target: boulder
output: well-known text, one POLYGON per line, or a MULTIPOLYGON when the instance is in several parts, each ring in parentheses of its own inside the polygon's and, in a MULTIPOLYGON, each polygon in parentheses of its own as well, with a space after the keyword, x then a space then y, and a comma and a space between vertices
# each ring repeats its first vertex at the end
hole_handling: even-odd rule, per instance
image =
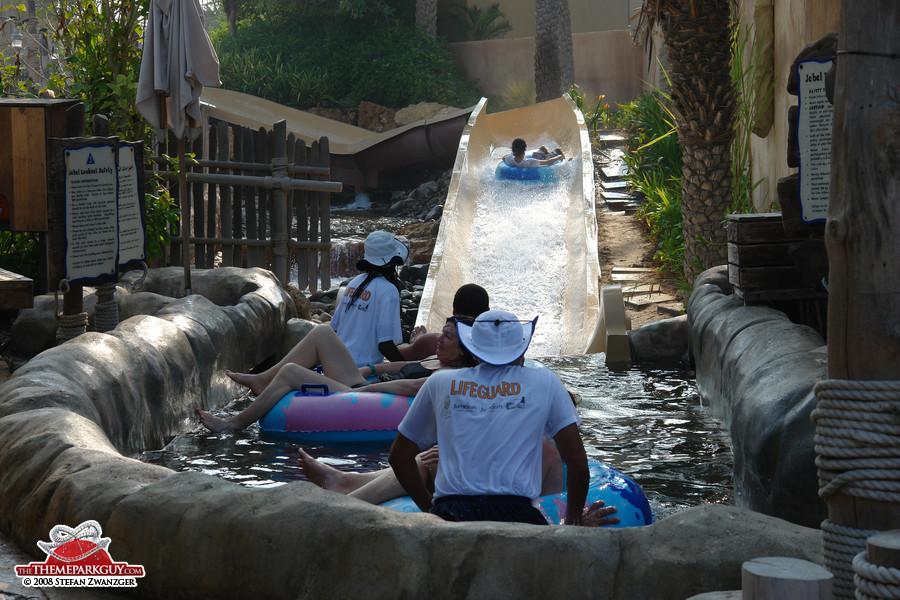
POLYGON ((633 356, 635 363, 653 363, 676 364, 687 360, 689 345, 689 334, 686 314, 675 317, 652 322, 628 332, 631 344, 633 356))
POLYGON ((458 111, 459 109, 437 103, 429 102, 422 102, 417 104, 408 106, 397 111, 393 117, 398 127, 424 120, 429 119, 458 111))
MULTIPOLYGON (((490 523, 447 523, 432 515, 398 513, 301 482, 265 489, 250 489, 198 471, 176 472, 132 459, 144 449, 159 448, 174 435, 193 426, 193 409, 223 406, 243 390, 223 374, 225 368, 246 370, 281 351, 291 341, 283 332, 309 326, 293 318, 295 304, 272 275, 258 269, 194 271, 194 288, 210 294, 179 297, 179 291, 153 315, 131 316, 110 333, 88 333, 38 355, 0 386, 0 529, 17 545, 41 559, 36 544, 57 524, 77 525, 90 518, 100 522, 115 560, 146 567, 138 588, 143 598, 278 597, 286 596, 358 598, 385 597, 456 597, 489 598, 554 597, 564 588, 567 597, 612 600, 629 598, 680 599, 705 592, 739 587, 742 562, 762 556, 785 556, 821 563, 821 532, 737 507, 706 505, 680 512, 645 527, 617 529, 490 523)), ((168 278, 152 275, 147 286, 162 294, 168 278)))
POLYGON ((392 109, 369 102, 365 101, 359 103, 357 122, 357 126, 379 133, 396 128, 396 124, 394 118, 395 113, 392 109))
POLYGON ((792 323, 784 313, 763 305, 747 306, 732 294, 727 281, 727 266, 709 269, 698 277, 688 304, 688 316, 691 350, 694 358, 698 390, 711 413, 724 422, 730 432, 734 459, 735 498, 739 505, 809 527, 817 527, 826 516, 826 504, 819 498, 814 441, 815 428, 809 416, 815 405, 814 385, 827 376, 825 342, 813 328, 792 323))

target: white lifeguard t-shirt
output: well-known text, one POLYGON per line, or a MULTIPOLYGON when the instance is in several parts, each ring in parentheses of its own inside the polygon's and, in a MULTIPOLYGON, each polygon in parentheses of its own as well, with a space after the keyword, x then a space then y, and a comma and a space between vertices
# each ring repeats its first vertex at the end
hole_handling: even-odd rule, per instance
POLYGON ((384 361, 384 356, 378 348, 378 344, 385 341, 392 341, 398 345, 402 340, 402 332, 400 316, 400 302, 398 288, 381 276, 375 278, 367 285, 360 298, 347 310, 356 287, 362 284, 368 274, 363 273, 355 278, 349 283, 340 303, 337 307, 330 323, 349 351, 357 366, 363 366, 370 363, 379 363, 384 361))
POLYGON ((540 167, 541 165, 540 160, 533 158, 525 158, 520 162, 516 162, 515 158, 513 154, 508 154, 503 159, 505 163, 511 166, 527 168, 540 167))
POLYGON ((539 496, 542 482, 542 437, 552 438, 564 427, 580 421, 571 398, 556 375, 548 369, 511 366, 498 367, 483 364, 473 368, 438 371, 429 377, 417 394, 407 414, 399 426, 399 432, 423 449, 438 443, 440 458, 435 484, 435 498, 450 495, 516 495, 533 499, 539 496))

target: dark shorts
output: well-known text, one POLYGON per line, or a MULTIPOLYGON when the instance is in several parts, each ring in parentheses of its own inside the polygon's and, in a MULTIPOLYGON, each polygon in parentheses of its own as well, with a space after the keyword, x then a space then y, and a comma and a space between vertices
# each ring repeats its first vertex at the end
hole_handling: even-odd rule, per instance
POLYGON ((490 521, 526 523, 540 525, 549 525, 540 511, 531 504, 531 500, 525 497, 506 495, 486 495, 476 496, 454 495, 437 498, 430 512, 448 521, 490 521))

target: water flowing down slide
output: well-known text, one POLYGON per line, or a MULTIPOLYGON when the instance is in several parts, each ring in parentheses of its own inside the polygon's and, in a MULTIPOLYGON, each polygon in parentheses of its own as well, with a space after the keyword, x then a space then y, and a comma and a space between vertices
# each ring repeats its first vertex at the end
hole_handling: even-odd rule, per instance
POLYGON ((417 325, 424 325, 428 331, 440 331, 445 318, 451 314, 453 293, 461 284, 472 282, 484 286, 490 296, 492 308, 508 310, 525 319, 540 317, 527 357, 583 354, 591 349, 600 315, 599 296, 599 270, 591 145, 583 117, 566 95, 558 99, 515 110, 486 114, 486 98, 474 108, 460 140, 444 211, 419 310, 417 325), (569 160, 553 169, 558 170, 553 181, 514 181, 497 177, 495 170, 517 136, 527 141, 529 152, 543 145, 550 149, 560 148, 569 160))

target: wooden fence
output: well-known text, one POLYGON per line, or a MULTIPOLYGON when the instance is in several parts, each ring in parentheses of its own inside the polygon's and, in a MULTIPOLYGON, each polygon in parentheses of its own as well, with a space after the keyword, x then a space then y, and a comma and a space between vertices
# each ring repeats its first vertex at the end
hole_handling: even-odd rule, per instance
MULTIPOLYGON (((219 121, 208 125, 207 133, 188 145, 187 152, 195 155, 186 173, 189 214, 182 217, 192 225, 189 238, 193 263, 198 269, 218 266, 260 267, 272 270, 284 284, 290 282, 296 267, 298 288, 313 290, 330 288, 330 193, 341 191, 341 183, 326 181, 330 175, 328 138, 322 138, 308 146, 305 141, 286 134, 286 122, 280 121, 270 129, 253 130, 219 121)), ((156 174, 170 182, 169 191, 175 199, 178 195, 177 174, 164 159, 156 158, 156 174)), ((173 235, 167 263, 183 266, 180 235, 173 235)), ((165 154, 177 157, 177 141, 170 136, 165 154)))

